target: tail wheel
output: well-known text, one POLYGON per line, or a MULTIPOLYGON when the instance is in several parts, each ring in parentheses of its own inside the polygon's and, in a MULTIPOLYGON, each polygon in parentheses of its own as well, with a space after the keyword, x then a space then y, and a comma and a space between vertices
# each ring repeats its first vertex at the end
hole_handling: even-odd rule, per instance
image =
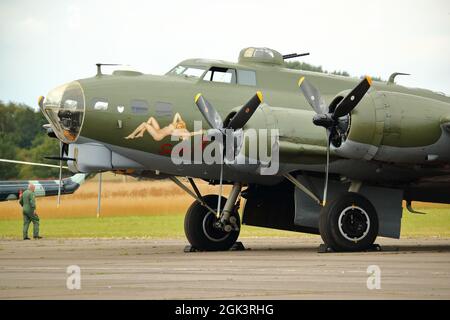
POLYGON ((327 204, 321 211, 319 221, 319 230, 323 241, 335 251, 359 251, 367 249, 373 244, 378 234, 378 217, 375 209, 368 199, 357 193, 349 192, 340 196, 327 204))
MULTIPOLYGON (((223 251, 231 248, 239 237, 240 225, 240 218, 237 210, 231 214, 231 218, 234 218, 239 229, 228 232, 225 231, 217 225, 217 219, 215 213, 211 212, 198 201, 194 201, 189 208, 185 217, 184 228, 186 236, 190 244, 197 249, 204 251, 223 251)), ((217 203, 218 199, 217 195, 207 195, 202 198, 211 208, 217 208, 217 203)), ((222 197, 221 201, 222 209, 226 202, 226 198, 222 197)))

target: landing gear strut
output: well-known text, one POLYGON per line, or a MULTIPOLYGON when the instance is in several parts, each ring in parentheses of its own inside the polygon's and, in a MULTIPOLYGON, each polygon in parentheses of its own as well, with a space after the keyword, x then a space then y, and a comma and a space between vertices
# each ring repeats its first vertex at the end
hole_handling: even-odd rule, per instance
POLYGON ((360 251, 369 249, 373 245, 378 233, 378 217, 374 207, 366 198, 359 194, 352 192, 347 192, 327 204, 321 211, 319 221, 319 228, 320 234, 325 244, 335 251, 360 251))
MULTIPOLYGON (((239 236, 240 230, 240 219, 238 211, 238 206, 232 200, 233 191, 229 199, 222 197, 221 204, 222 213, 219 217, 213 212, 196 200, 192 204, 189 208, 185 217, 184 228, 186 236, 191 246, 197 250, 204 251, 222 251, 229 250, 235 243, 239 236)), ((202 198, 212 208, 217 206, 218 199, 217 195, 207 195, 202 198)))
POLYGON ((191 250, 198 251, 223 251, 228 250, 235 244, 240 232, 240 219, 238 211, 240 202, 240 195, 242 187, 241 183, 235 183, 231 191, 228 199, 221 197, 220 202, 220 208, 218 208, 219 203, 219 199, 217 195, 210 195, 202 196, 192 179, 188 178, 195 192, 193 192, 183 184, 175 177, 170 177, 174 182, 189 194, 196 199, 191 205, 188 210, 185 217, 184 228, 186 236, 192 247, 191 250), (217 211, 212 208, 218 209, 217 211))

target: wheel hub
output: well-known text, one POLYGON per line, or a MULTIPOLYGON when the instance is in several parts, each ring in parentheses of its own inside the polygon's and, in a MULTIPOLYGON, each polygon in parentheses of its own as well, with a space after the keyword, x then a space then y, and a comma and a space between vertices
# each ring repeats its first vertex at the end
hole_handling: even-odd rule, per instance
POLYGON ((359 241, 365 237, 368 233, 370 228, 370 220, 368 215, 366 211, 359 207, 355 206, 351 206, 344 209, 341 213, 338 220, 339 231, 347 240, 355 242, 359 241))
POLYGON ((203 222, 203 230, 206 237, 210 240, 215 242, 219 242, 222 241, 228 237, 230 233, 225 231, 223 226, 221 222, 219 221, 218 220, 214 213, 210 212, 209 213, 205 215, 203 222))

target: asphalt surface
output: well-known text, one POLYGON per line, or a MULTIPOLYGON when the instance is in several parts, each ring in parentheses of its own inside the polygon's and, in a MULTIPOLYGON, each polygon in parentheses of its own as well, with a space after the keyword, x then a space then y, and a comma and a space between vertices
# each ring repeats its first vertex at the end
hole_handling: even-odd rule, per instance
POLYGON ((380 252, 348 253, 316 253, 320 239, 282 238, 263 238, 259 239, 240 239, 248 249, 241 251, 183 253, 186 242, 182 240, 91 239, 37 240, 28 241, 0 240, 0 299, 7 299, 418 299, 450 299, 450 239, 378 240, 384 250, 380 252), (67 267, 71 265, 78 265, 81 271, 81 289, 67 290, 67 267), (381 288, 369 290, 367 286, 367 267, 376 264, 381 272, 380 283, 381 288))

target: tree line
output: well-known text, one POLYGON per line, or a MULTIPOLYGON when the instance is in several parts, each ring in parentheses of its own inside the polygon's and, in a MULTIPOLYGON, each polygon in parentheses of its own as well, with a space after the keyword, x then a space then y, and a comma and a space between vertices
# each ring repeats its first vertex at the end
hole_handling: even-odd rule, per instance
MULTIPOLYGON (((39 113, 27 105, 10 102, 6 103, 0 101, 0 158, 5 159, 45 163, 51 163, 51 161, 44 159, 44 156, 53 156, 59 154, 59 143, 57 139, 48 138, 45 131, 42 126, 48 122, 39 110, 39 113)), ((52 168, 15 164, 0 162, 0 180, 22 179, 55 178, 60 174, 58 169, 52 168)), ((53 161, 56 165, 58 162, 53 161)))

